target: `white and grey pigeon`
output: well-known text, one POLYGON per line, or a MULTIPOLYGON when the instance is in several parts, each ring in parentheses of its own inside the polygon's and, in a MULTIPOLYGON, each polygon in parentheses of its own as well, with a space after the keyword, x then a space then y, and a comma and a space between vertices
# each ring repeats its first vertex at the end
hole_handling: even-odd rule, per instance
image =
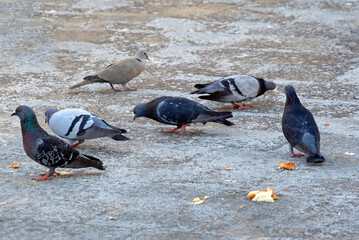
POLYGON ((235 108, 241 109, 245 109, 249 108, 243 104, 240 107, 237 103, 251 100, 262 95, 269 90, 273 90, 276 88, 276 84, 274 82, 265 80, 264 79, 246 75, 237 75, 233 76, 230 76, 219 79, 211 83, 201 84, 197 84, 193 87, 199 89, 190 93, 193 94, 209 94, 207 95, 199 96, 199 98, 209 100, 221 102, 232 103, 235 108))
POLYGON ((320 152, 320 134, 316 123, 313 116, 310 111, 305 108, 301 103, 295 91, 294 87, 290 86, 285 86, 286 100, 282 121, 282 129, 285 137, 290 145, 290 149, 291 157, 303 156, 303 154, 296 154, 292 151, 294 147, 305 154, 307 162, 318 163, 324 162, 325 159, 320 152))
POLYGON ((177 133, 178 128, 181 133, 185 132, 185 127, 192 123, 201 123, 205 124, 208 122, 214 122, 223 124, 227 126, 231 126, 235 124, 225 119, 232 117, 232 113, 228 111, 223 112, 219 112, 213 111, 203 105, 191 100, 185 98, 164 96, 155 99, 147 103, 140 104, 136 106, 133 110, 134 114, 135 114, 134 119, 141 117, 146 117, 152 119, 161 123, 172 125, 177 125, 177 127, 171 130, 163 131, 168 132, 177 133))
POLYGON ((68 139, 71 146, 76 147, 87 139, 92 139, 104 137, 109 137, 114 140, 119 141, 123 141, 130 139, 121 134, 128 132, 124 129, 123 129, 112 126, 107 123, 101 118, 94 115, 87 111, 80 109, 67 109, 59 110, 56 108, 48 108, 45 112, 45 122, 48 123, 53 132, 57 135, 63 138, 68 139), (76 144, 75 141, 79 141, 76 144))
POLYGON ((39 125, 35 114, 33 110, 27 106, 18 106, 12 116, 18 116, 20 119, 23 141, 23 146, 26 153, 30 158, 40 164, 49 168, 49 171, 43 177, 35 179, 39 181, 51 179, 50 176, 56 173, 55 170, 57 167, 74 168, 82 168, 93 167, 101 170, 105 170, 105 168, 100 160, 94 157, 88 155, 82 154, 77 150, 57 137, 50 135, 44 130, 39 125))

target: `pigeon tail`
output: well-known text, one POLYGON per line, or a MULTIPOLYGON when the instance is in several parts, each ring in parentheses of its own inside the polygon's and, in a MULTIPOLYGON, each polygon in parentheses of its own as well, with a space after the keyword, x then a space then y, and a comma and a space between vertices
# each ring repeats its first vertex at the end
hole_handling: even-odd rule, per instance
POLYGON ((87 155, 83 154, 83 155, 92 161, 90 162, 94 165, 91 166, 100 170, 104 170, 106 169, 105 166, 104 166, 102 161, 97 158, 87 155))
POLYGON ((130 140, 130 139, 122 135, 113 135, 115 136, 110 136, 110 138, 116 141, 123 141, 130 140))
POLYGON ((314 163, 320 163, 326 161, 326 159, 320 154, 316 154, 318 155, 314 155, 306 157, 307 162, 314 163))
POLYGON ((227 126, 230 126, 235 125, 231 122, 224 119, 233 117, 232 113, 228 111, 220 112, 210 111, 206 111, 208 112, 202 113, 192 122, 214 122, 223 124, 227 126))
POLYGON ((225 119, 220 119, 216 121, 216 123, 220 123, 225 125, 228 126, 232 126, 235 124, 225 119))
POLYGON ((193 86, 198 89, 200 89, 192 92, 190 93, 192 94, 197 94, 206 93, 202 91, 202 89, 210 85, 212 83, 208 83, 204 84, 197 84, 193 86))
POLYGON ((106 82, 106 81, 100 78, 96 75, 92 76, 91 74, 90 76, 86 76, 83 81, 79 83, 69 87, 69 89, 73 89, 76 88, 89 84, 95 83, 99 83, 106 82))
POLYGON ((103 165, 102 161, 97 158, 93 157, 89 155, 84 154, 80 154, 74 161, 64 167, 71 168, 81 168, 92 167, 96 168, 100 170, 105 170, 105 168, 103 165))
MULTIPOLYGON (((203 95, 198 97, 198 98, 208 100, 212 100, 217 99, 215 95, 216 94, 211 94, 213 95, 203 95)), ((202 91, 200 90, 196 91, 196 92, 200 93, 198 94, 202 93, 200 92, 197 91, 202 91)))

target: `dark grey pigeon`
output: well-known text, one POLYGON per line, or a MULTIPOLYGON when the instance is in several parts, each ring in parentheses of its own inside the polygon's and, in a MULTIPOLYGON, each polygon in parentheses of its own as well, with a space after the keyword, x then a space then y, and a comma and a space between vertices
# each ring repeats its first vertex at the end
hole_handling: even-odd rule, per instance
POLYGON ((40 164, 49 168, 48 173, 44 174, 44 177, 35 179, 40 181, 50 179, 49 177, 55 174, 55 167, 78 168, 94 167, 100 170, 105 170, 105 168, 100 160, 94 157, 88 155, 82 154, 74 148, 57 137, 50 135, 39 126, 36 116, 33 110, 26 106, 18 106, 12 116, 16 115, 20 118, 23 140, 23 146, 26 153, 29 157, 40 164))
POLYGON ((207 95, 199 96, 199 98, 209 100, 221 102, 232 103, 235 108, 241 109, 245 109, 250 108, 242 103, 241 107, 237 103, 251 100, 262 95, 269 90, 273 90, 277 87, 274 82, 264 80, 263 78, 259 78, 246 75, 236 75, 222 78, 211 83, 201 84, 197 84, 193 87, 200 89, 190 93, 193 94, 209 94, 207 95))
POLYGON ((153 100, 147 103, 141 104, 136 106, 133 110, 134 114, 135 114, 134 119, 141 117, 146 117, 152 119, 161 123, 173 125, 177 125, 176 129, 169 130, 164 132, 177 132, 178 128, 182 134, 185 130, 185 127, 192 123, 201 123, 205 124, 208 122, 214 122, 223 124, 227 126, 231 126, 235 124, 226 120, 227 118, 233 117, 231 112, 216 112, 211 110, 205 106, 191 100, 185 98, 173 97, 164 96, 153 100))
POLYGON ((325 158, 321 155, 320 150, 320 134, 318 128, 311 112, 302 106, 299 99, 296 94, 295 89, 291 86, 286 86, 285 89, 286 96, 286 100, 282 122, 282 128, 284 135, 289 142, 290 146, 291 157, 303 156, 303 154, 294 154, 293 147, 305 154, 307 162, 318 163, 324 162, 325 158))
POLYGON ((57 135, 63 138, 68 139, 71 146, 76 147, 83 142, 88 139, 92 139, 104 137, 108 137, 114 140, 119 141, 124 141, 130 139, 121 134, 128 132, 124 129, 123 129, 112 126, 107 123, 101 118, 86 111, 81 109, 67 109, 59 110, 56 108, 48 108, 45 112, 45 122, 48 123, 53 132, 57 135), (75 143, 76 139, 78 142, 75 143))

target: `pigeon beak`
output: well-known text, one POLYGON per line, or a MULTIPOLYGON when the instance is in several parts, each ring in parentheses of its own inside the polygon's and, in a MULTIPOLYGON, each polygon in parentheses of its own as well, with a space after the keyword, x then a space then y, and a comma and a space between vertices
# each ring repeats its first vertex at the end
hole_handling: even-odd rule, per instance
POLYGON ((274 90, 273 88, 273 92, 277 92, 277 86, 274 90))
POLYGON ((153 60, 147 56, 149 55, 145 54, 146 58, 151 61, 153 60))
POLYGON ((14 113, 11 114, 11 116, 13 116, 17 115, 15 111, 14 113))

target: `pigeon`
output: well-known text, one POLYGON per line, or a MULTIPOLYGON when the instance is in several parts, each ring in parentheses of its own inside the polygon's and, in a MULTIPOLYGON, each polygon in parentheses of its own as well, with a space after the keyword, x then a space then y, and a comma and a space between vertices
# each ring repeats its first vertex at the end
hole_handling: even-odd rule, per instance
POLYGON ((225 119, 228 118, 233 117, 231 112, 228 111, 224 112, 216 112, 211 110, 205 106, 200 104, 196 102, 185 98, 164 96, 155 99, 147 103, 141 104, 136 106, 133 110, 134 114, 135 114, 134 119, 141 117, 146 117, 152 119, 161 123, 172 125, 177 125, 177 127, 171 130, 163 131, 168 132, 177 133, 178 129, 181 133, 185 132, 185 127, 192 123, 198 123, 200 122, 204 124, 208 122, 215 122, 223 124, 227 126, 231 126, 235 124, 225 119))
POLYGON ((248 109, 249 107, 242 104, 240 107, 237 103, 245 101, 249 101, 264 94, 267 90, 275 90, 277 85, 273 82, 262 79, 264 78, 259 78, 246 75, 236 75, 222 78, 215 81, 211 83, 203 84, 197 84, 193 87, 199 89, 190 93, 193 94, 209 94, 207 95, 203 95, 198 97, 201 99, 211 100, 221 102, 228 102, 232 103, 235 108, 242 109, 248 109))
POLYGON ((83 81, 68 88, 73 89, 85 85, 95 83, 109 83, 111 87, 114 91, 118 91, 114 88, 113 84, 121 84, 126 91, 135 91, 136 89, 126 87, 126 83, 139 75, 145 68, 145 61, 146 59, 150 60, 145 50, 139 50, 133 58, 128 58, 118 62, 116 62, 108 66, 104 69, 100 71, 93 75, 86 76, 83 81))
POLYGON ((57 167, 76 168, 94 167, 100 170, 106 170, 102 162, 97 158, 88 155, 82 154, 74 148, 60 139, 49 134, 39 126, 36 116, 33 110, 27 106, 18 106, 12 116, 16 115, 20 118, 23 141, 23 146, 26 153, 30 158, 40 164, 49 168, 49 170, 43 177, 34 179, 39 181, 52 179, 49 177, 56 173, 55 170, 57 167))
POLYGON ((59 110, 56 108, 48 108, 45 112, 45 123, 48 123, 53 132, 57 135, 61 137, 69 140, 69 144, 73 147, 76 147, 87 139, 92 139, 104 137, 109 137, 117 141, 122 141, 130 139, 122 135, 122 133, 126 133, 126 130, 115 127, 108 124, 102 119, 84 110, 80 109, 67 109, 59 110), (76 139, 79 142, 74 143, 76 139))
POLYGON ((285 89, 286 97, 286 101, 284 109, 284 113, 282 119, 282 129, 285 137, 290 145, 290 152, 292 157, 305 156, 302 154, 295 154, 293 151, 293 147, 305 154, 307 162, 316 163, 320 163, 325 161, 325 158, 321 155, 320 150, 320 134, 318 128, 311 112, 304 107, 297 96, 295 90, 293 86, 286 86, 285 89))

